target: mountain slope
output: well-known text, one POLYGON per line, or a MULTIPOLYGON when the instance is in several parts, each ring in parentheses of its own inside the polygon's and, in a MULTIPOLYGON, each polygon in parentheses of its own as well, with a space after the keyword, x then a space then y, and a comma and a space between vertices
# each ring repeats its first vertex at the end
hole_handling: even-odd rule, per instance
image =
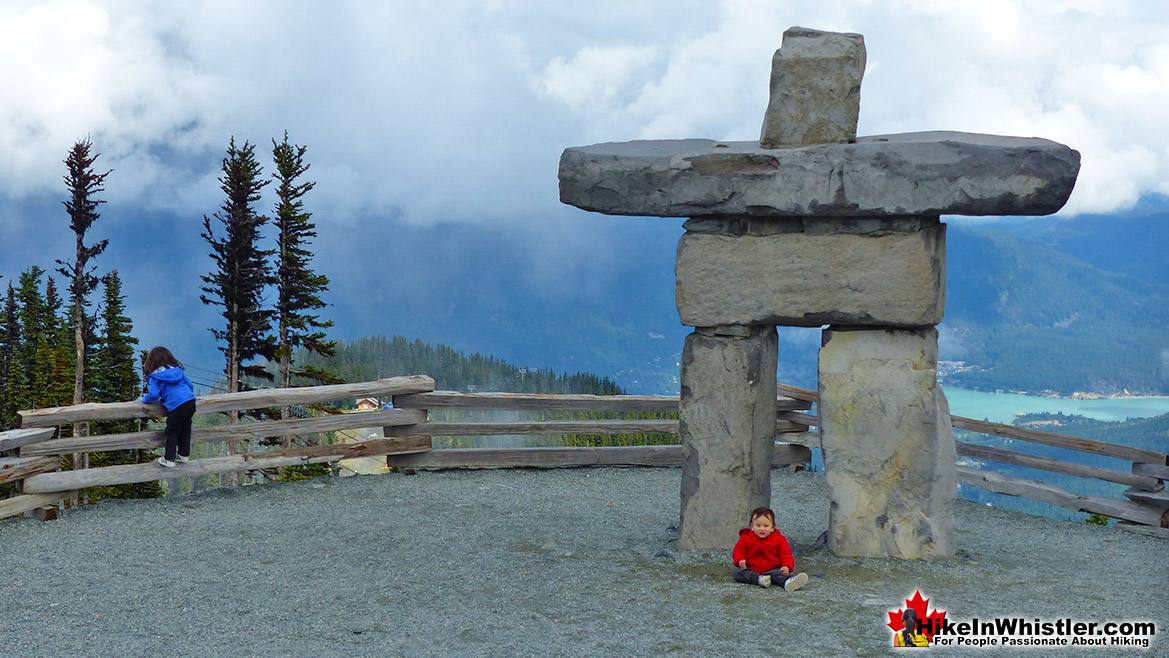
POLYGON ((948 293, 942 358, 977 364, 982 369, 954 375, 949 384, 974 388, 1003 388, 1035 392, 1051 390, 1067 395, 1079 390, 1106 393, 1134 392, 1155 393, 1169 389, 1169 287, 1149 284, 1127 275, 1106 272, 1041 244, 1001 232, 952 226, 948 238, 948 293))
POLYGON ((1169 210, 1163 210, 1116 215, 1088 215, 1066 220, 1045 218, 1007 219, 988 225, 995 230, 1032 240, 1105 271, 1128 275, 1150 284, 1163 285, 1169 281, 1169 210))
MULTIPOLYGON (((411 227, 388 221, 370 225, 369 234, 324 261, 385 263, 374 273, 355 267, 333 274, 336 305, 331 311, 343 339, 393 334, 446 343, 459 350, 482 352, 513 363, 565 372, 589 371, 612 378, 631 393, 676 394, 681 346, 690 329, 680 325, 674 305, 673 263, 680 226, 664 220, 588 217, 580 232, 570 224, 563 242, 540 241, 523 232, 488 226, 450 225, 411 227)), ((1169 393, 1169 289, 1122 274, 1108 272, 1009 231, 950 225, 948 243, 947 316, 941 328, 941 359, 965 361, 981 368, 951 376, 946 384, 988 390, 1074 391, 1169 393)), ((814 388, 820 332, 816 329, 780 328, 780 380, 814 388)), ((1087 230, 1108 231, 1108 223, 1092 223, 1087 230)), ((1138 240, 1140 233, 1126 233, 1128 240, 1138 240)))

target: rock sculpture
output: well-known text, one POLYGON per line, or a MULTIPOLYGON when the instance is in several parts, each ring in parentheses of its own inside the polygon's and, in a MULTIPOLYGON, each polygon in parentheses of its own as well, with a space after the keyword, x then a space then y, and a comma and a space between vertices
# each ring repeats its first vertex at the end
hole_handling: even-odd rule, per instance
POLYGON ((830 495, 829 547, 839 556, 934 558, 953 556, 954 444, 947 403, 937 380, 937 326, 944 313, 945 231, 940 215, 1039 215, 1057 212, 1072 192, 1079 166, 1079 153, 1049 140, 944 132, 855 137, 865 53, 862 36, 795 28, 788 29, 773 60, 770 97, 759 142, 723 142, 695 139, 611 143, 566 149, 559 170, 561 202, 604 214, 688 217, 678 248, 676 297, 682 324, 696 328, 685 342, 681 372, 680 432, 683 444, 680 548, 730 548, 750 508, 770 502, 770 461, 775 429, 776 326, 826 326, 819 360, 820 430, 830 495))

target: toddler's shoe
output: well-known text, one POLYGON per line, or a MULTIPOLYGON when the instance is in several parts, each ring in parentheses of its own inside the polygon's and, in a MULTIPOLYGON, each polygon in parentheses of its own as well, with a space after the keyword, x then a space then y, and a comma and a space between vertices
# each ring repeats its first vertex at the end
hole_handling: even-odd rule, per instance
POLYGON ((189 456, 177 455, 177 462, 182 463, 186 463, 190 461, 190 457, 189 456))
POLYGON ((768 575, 761 575, 758 579, 758 583, 761 587, 766 588, 770 587, 772 583, 772 578, 768 575))
POLYGON ((168 460, 164 457, 158 457, 157 462, 162 466, 168 468, 172 468, 176 466, 176 462, 168 460))
POLYGON ((804 573, 801 572, 786 580, 784 584, 784 589, 790 592, 797 590, 804 586, 808 581, 808 576, 804 573))

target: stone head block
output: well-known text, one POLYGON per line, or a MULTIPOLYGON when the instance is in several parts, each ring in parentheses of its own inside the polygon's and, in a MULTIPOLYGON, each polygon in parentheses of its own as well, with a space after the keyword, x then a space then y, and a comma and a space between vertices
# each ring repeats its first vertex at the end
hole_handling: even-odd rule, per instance
POLYGON ((859 34, 826 32, 798 27, 785 30, 781 47, 773 56, 770 83, 770 98, 762 128, 760 141, 762 148, 773 148, 783 145, 802 145, 856 141, 861 83, 866 63, 866 54, 863 36, 859 34))
POLYGON ((676 300, 682 324, 699 327, 726 324, 800 326, 832 324, 916 327, 937 325, 943 317, 945 297, 945 225, 933 221, 932 225, 916 231, 892 231, 874 234, 791 232, 768 235, 734 235, 686 232, 679 241, 676 264, 676 300))
POLYGON ((857 143, 763 149, 758 142, 720 142, 698 139, 609 143, 565 149, 559 167, 560 201, 588 210, 607 214, 674 217, 739 216, 794 217, 886 217, 916 215, 1045 215, 1059 211, 1071 194, 1079 169, 1080 153, 1050 140, 951 132, 928 132, 858 138, 857 143))

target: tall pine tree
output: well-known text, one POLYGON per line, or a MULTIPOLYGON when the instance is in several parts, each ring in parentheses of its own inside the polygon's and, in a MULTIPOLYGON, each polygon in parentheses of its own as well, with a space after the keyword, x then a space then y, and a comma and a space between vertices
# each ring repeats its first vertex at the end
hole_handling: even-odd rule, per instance
MULTIPOLYGON (((91 152, 92 144, 88 139, 76 141, 64 162, 68 172, 64 178, 70 197, 63 203, 70 217, 70 227, 75 235, 75 256, 73 262, 55 261, 61 266, 56 270, 67 278, 70 315, 69 324, 72 328, 74 370, 72 404, 85 403, 87 348, 92 342, 92 321, 86 310, 89 305, 89 297, 98 284, 98 278, 93 274, 95 267, 89 265, 90 261, 105 250, 109 240, 101 240, 87 247, 84 242, 85 234, 99 215, 96 208, 104 202, 95 196, 104 189, 102 185, 110 171, 100 174, 95 173, 93 166, 100 154, 91 152)), ((74 425, 74 435, 89 434, 84 422, 74 425)))
MULTIPOLYGON (((229 394, 242 390, 242 375, 247 374, 271 379, 271 375, 260 365, 243 365, 259 357, 273 360, 275 345, 270 334, 273 311, 262 305, 264 288, 275 281, 267 260, 273 251, 260 249, 260 228, 268 219, 256 213, 254 205, 260 198, 260 189, 270 181, 261 180, 262 170, 255 157, 253 146, 246 142, 238 150, 233 137, 222 165, 221 187, 227 198, 214 216, 223 227, 223 237, 217 237, 212 229, 210 218, 204 216, 204 238, 210 246, 215 268, 211 274, 203 277, 201 301, 205 304, 222 306, 226 328, 212 330, 225 356, 225 375, 229 394)), ((229 453, 239 453, 239 441, 227 441, 229 453)), ((238 484, 238 473, 227 474, 226 484, 238 484)), ((238 410, 229 413, 229 423, 238 423, 238 410)))
POLYGON ((260 191, 269 181, 261 180, 262 169, 256 159, 253 146, 246 142, 238 149, 233 137, 222 165, 221 188, 227 197, 219 212, 213 214, 223 228, 223 237, 216 237, 209 218, 204 215, 204 231, 201 235, 211 247, 211 256, 215 263, 214 272, 203 277, 201 300, 204 304, 222 306, 225 329, 211 329, 226 359, 225 370, 228 392, 240 392, 243 374, 271 377, 261 366, 244 366, 246 362, 261 356, 270 360, 274 357, 274 342, 269 334, 273 311, 263 307, 263 290, 274 280, 267 259, 273 251, 260 249, 260 228, 268 219, 255 211, 254 205, 260 198, 260 191))
POLYGON ((276 268, 277 303, 276 310, 278 325, 276 354, 279 359, 279 386, 291 387, 293 374, 331 383, 338 380, 314 368, 293 369, 292 359, 294 351, 299 348, 325 357, 334 355, 336 342, 327 340, 324 330, 332 326, 332 321, 322 321, 316 311, 327 306, 320 297, 330 283, 326 276, 315 273, 311 268, 311 239, 316 236, 315 225, 311 220, 311 214, 305 210, 302 197, 316 186, 314 182, 300 180, 310 166, 303 161, 307 147, 290 144, 286 131, 282 142, 273 141, 273 159, 276 170, 273 177, 277 184, 277 202, 275 213, 278 246, 276 268))

